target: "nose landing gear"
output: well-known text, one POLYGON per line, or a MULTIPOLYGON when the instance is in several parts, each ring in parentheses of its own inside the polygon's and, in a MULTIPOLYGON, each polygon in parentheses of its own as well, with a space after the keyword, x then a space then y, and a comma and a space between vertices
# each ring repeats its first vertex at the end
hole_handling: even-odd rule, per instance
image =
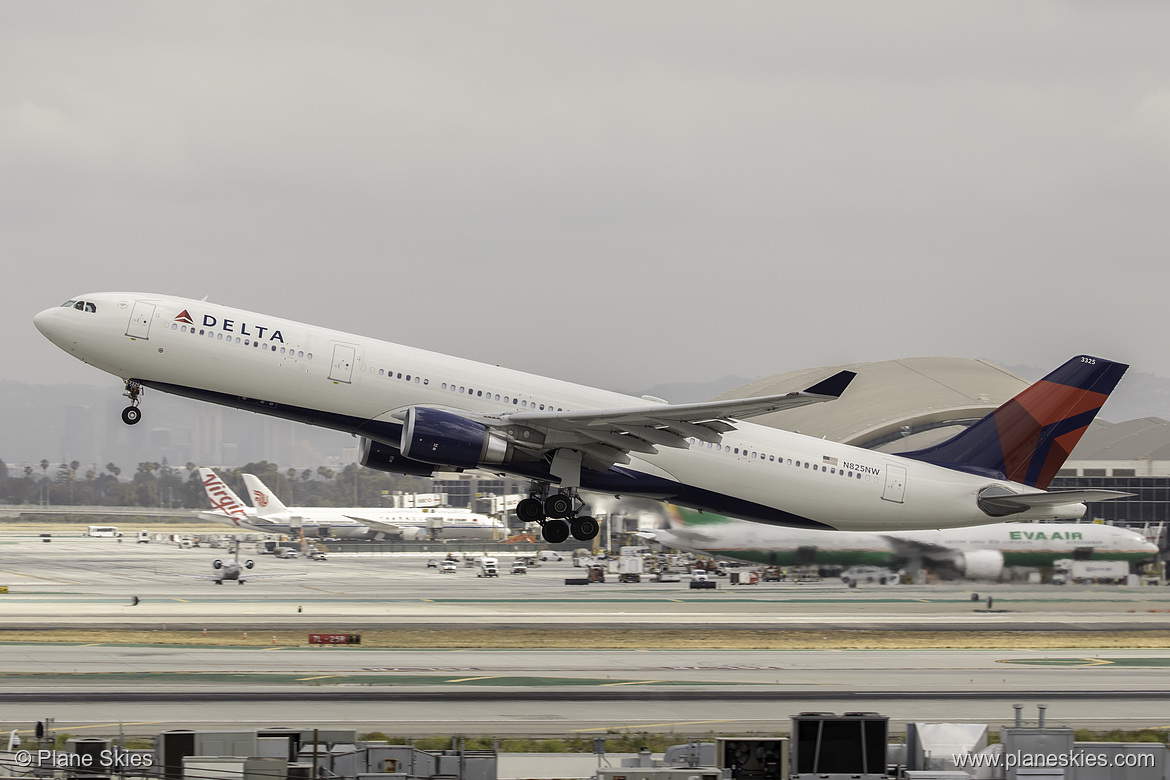
POLYGON ((121 413, 121 417, 123 422, 128 425, 136 425, 141 419, 142 413, 139 407, 139 398, 143 390, 142 385, 132 380, 128 380, 125 384, 125 391, 123 395, 129 398, 131 405, 123 409, 121 413))

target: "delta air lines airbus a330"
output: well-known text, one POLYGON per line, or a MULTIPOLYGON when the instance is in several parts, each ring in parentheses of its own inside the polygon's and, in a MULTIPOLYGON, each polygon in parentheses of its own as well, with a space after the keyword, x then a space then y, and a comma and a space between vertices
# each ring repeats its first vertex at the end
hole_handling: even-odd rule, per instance
POLYGON ((775 525, 861 531, 955 527, 1016 520, 1081 518, 1085 502, 1119 496, 1109 491, 1049 492, 1045 489, 1128 366, 1079 355, 957 436, 930 448, 894 456, 744 422, 749 417, 838 398, 855 375, 845 370, 799 393, 679 405, 606 391, 201 301, 156 294, 112 292, 83 295, 35 315, 36 328, 67 353, 123 380, 130 403, 122 415, 128 425, 140 421, 140 393, 147 388, 352 433, 361 438, 360 463, 378 470, 419 475, 473 468, 532 480, 531 494, 515 510, 522 520, 540 523, 547 542, 595 538, 598 522, 583 513, 578 489, 659 499, 683 506, 775 525))

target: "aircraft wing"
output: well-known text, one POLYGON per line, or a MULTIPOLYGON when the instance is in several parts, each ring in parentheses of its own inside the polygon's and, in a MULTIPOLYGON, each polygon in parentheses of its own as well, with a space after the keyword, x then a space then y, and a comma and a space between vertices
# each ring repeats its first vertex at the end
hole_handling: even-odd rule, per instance
POLYGON ((958 550, 947 546, 891 534, 881 537, 888 542, 898 558, 913 562, 930 561, 934 562, 951 560, 960 554, 958 550))
POLYGON ((403 532, 402 527, 397 525, 368 519, 363 517, 351 515, 345 515, 346 518, 367 526, 372 530, 393 534, 399 534, 403 532))
MULTIPOLYGON (((741 399, 684 404, 657 404, 627 408, 550 412, 519 411, 497 416, 484 416, 483 421, 506 432, 509 426, 539 430, 545 434, 544 440, 533 449, 547 450, 563 447, 582 450, 584 454, 608 466, 616 462, 629 463, 628 452, 656 453, 656 446, 686 448, 688 436, 710 443, 720 443, 722 434, 735 429, 734 421, 774 412, 834 400, 841 395, 855 376, 854 372, 842 371, 802 391, 741 399)), ((532 442, 518 437, 514 439, 519 446, 532 446, 532 442)))

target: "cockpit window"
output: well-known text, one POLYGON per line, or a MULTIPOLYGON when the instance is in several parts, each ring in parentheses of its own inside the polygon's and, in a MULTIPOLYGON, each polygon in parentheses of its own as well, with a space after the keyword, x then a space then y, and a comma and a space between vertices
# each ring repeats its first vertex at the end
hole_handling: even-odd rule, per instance
POLYGON ((89 313, 96 313, 96 307, 94 303, 82 301, 70 301, 62 306, 67 308, 71 306, 77 310, 89 313))
POLYGON ((78 302, 74 300, 69 300, 62 304, 61 308, 71 308, 78 302))
POLYGON ((96 305, 90 302, 85 302, 85 311, 91 313, 96 313, 96 305))

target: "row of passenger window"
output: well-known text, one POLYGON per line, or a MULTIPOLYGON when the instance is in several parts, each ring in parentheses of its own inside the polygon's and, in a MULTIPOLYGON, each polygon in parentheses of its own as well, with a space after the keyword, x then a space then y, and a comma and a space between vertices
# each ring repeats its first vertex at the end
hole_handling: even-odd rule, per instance
MULTIPOLYGON (((547 404, 484 390, 446 382, 442 382, 440 386, 441 390, 497 402, 508 403, 521 408, 544 411, 564 411, 562 408, 547 404)), ((376 375, 429 386, 429 379, 401 372, 379 368, 376 375)))
POLYGON ((693 446, 704 447, 719 452, 771 462, 775 462, 784 465, 824 472, 849 478, 863 479, 862 473, 843 469, 830 465, 817 464, 806 461, 787 459, 781 456, 770 455, 744 448, 702 441, 691 437, 688 441, 693 446))
POLYGON ((277 350, 277 345, 270 342, 246 338, 242 339, 238 336, 227 335, 226 339, 223 332, 201 329, 197 329, 193 326, 181 325, 172 322, 172 330, 177 330, 181 332, 199 336, 205 336, 211 339, 231 344, 240 344, 274 352, 291 357, 312 359, 314 354, 281 346, 277 350))

